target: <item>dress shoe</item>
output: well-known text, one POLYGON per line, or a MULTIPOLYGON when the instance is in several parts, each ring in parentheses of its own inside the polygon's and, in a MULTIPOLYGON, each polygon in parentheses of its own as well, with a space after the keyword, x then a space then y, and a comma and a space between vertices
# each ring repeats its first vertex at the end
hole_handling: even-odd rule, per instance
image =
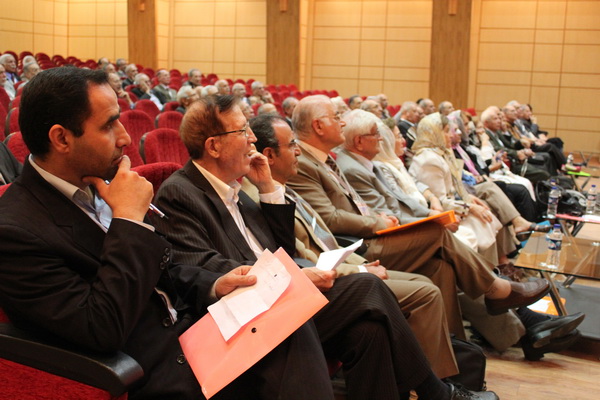
POLYGON ((491 299, 485 298, 485 302, 487 310, 490 315, 498 315, 503 313, 512 308, 516 308, 529 305, 537 301, 547 294, 550 288, 548 281, 544 279, 536 279, 531 281, 522 283, 520 282, 510 282, 511 288, 511 292, 506 298, 500 299, 491 299))
POLYGON ((560 352, 566 350, 576 342, 582 336, 578 330, 575 330, 564 336, 552 340, 546 345, 539 348, 533 348, 527 335, 521 340, 522 348, 526 359, 530 361, 538 361, 543 357, 545 353, 554 352, 560 352))
POLYGON ((578 327, 585 318, 585 314, 579 312, 574 314, 565 316, 557 316, 536 324, 527 329, 527 333, 532 347, 537 349, 547 345, 554 339, 563 337, 578 327))
POLYGON ((461 386, 449 383, 448 382, 451 392, 450 400, 499 400, 499 398, 494 392, 490 391, 472 391, 468 390, 461 386))
POLYGON ((514 233, 516 237, 520 242, 528 240, 530 236, 533 232, 540 232, 545 233, 549 232, 552 228, 552 226, 548 224, 541 224, 531 223, 527 230, 518 233, 514 233))

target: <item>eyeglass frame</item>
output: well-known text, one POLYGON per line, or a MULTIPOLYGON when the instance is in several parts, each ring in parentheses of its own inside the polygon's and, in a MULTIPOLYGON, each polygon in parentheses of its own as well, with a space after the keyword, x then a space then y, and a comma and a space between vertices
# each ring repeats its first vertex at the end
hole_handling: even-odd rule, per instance
POLYGON ((241 132, 247 139, 249 136, 249 135, 247 131, 249 128, 249 124, 250 123, 246 122, 245 127, 241 129, 237 130, 230 131, 226 132, 223 132, 215 134, 208 136, 210 137, 208 138, 221 136, 233 133, 236 133, 241 132))

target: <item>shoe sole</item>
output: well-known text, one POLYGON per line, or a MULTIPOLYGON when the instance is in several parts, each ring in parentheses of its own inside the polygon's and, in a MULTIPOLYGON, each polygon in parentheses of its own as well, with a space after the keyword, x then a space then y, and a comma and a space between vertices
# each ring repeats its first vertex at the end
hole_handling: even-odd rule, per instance
POLYGON ((550 342, 545 348, 541 348, 533 349, 527 351, 523 349, 525 357, 528 361, 538 361, 547 353, 558 353, 566 350, 573 345, 580 339, 581 335, 579 331, 576 330, 564 337, 558 339, 554 342, 550 342))
POLYGON ((565 336, 579 326, 584 319, 586 314, 582 314, 580 317, 574 320, 569 323, 554 330, 551 329, 539 332, 533 335, 532 336, 532 348, 539 348, 548 345, 552 339, 560 338, 565 336))
POLYGON ((489 315, 499 315, 504 313, 511 309, 523 307, 530 305, 536 302, 542 298, 547 294, 549 293, 550 289, 550 287, 549 287, 544 291, 540 294, 531 300, 525 303, 520 303, 513 305, 509 308, 506 309, 492 310, 486 307, 489 315))

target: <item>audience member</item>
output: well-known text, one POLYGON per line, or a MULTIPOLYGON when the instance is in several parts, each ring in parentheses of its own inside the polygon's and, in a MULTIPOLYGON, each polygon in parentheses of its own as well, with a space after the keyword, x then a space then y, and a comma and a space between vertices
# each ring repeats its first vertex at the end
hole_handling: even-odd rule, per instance
POLYGON ((199 69, 193 68, 189 70, 188 75, 188 81, 184 82, 182 86, 190 86, 193 88, 197 88, 195 87, 201 86, 202 77, 202 73, 199 69))
POLYGON ((257 104, 274 103, 274 100, 272 96, 266 89, 263 83, 259 81, 255 81, 251 83, 252 94, 249 98, 250 105, 257 104))
POLYGON ((4 88, 10 100, 14 99, 16 95, 16 91, 12 82, 7 78, 6 71, 3 65, 1 63, 0 65, 0 87, 4 88))
POLYGON ((121 79, 125 79, 127 77, 125 71, 126 65, 127 67, 127 63, 126 59, 122 58, 117 58, 116 62, 117 73, 121 79))
POLYGON ((352 96, 348 99, 348 106, 350 110, 359 109, 363 101, 362 96, 361 96, 357 94, 352 96))
POLYGON ((378 95, 378 96, 382 110, 382 119, 386 119, 391 117, 391 116, 387 108, 388 108, 389 105, 387 96, 382 93, 378 95))
POLYGON ((29 81, 41 71, 41 70, 37 62, 31 62, 23 65, 23 74, 22 81, 24 81, 23 85, 29 81))
MULTIPOLYGON (((157 204, 169 217, 168 221, 157 219, 158 228, 165 233, 173 245, 173 256, 175 260, 197 265, 199 269, 226 272, 238 266, 254 262, 266 247, 272 251, 279 245, 289 252, 294 253, 293 219, 295 204, 286 204, 283 188, 272 180, 266 157, 252 150, 252 144, 257 140, 232 95, 201 100, 193 105, 182 121, 180 133, 192 159, 181 170, 176 172, 162 185, 157 194, 157 204), (260 208, 241 188, 237 180, 243 175, 257 187, 260 195, 260 208)), ((330 302, 313 317, 325 353, 342 361, 349 399, 384 398, 407 398, 410 390, 414 389, 421 398, 449 399, 457 397, 456 388, 440 381, 431 370, 394 298, 380 279, 370 274, 354 274, 335 279, 335 271, 324 272, 314 268, 304 268, 305 273, 323 292, 330 302)), ((487 392, 473 394, 482 398, 496 399, 495 393, 487 392)))
POLYGON ((537 280, 520 287, 494 276, 491 272, 493 266, 460 242, 445 229, 436 224, 427 224, 413 230, 378 236, 377 231, 399 225, 396 217, 378 213, 367 206, 357 193, 353 190, 329 153, 335 147, 343 143, 342 127, 346 125, 335 112, 332 102, 325 96, 309 96, 300 101, 293 114, 293 126, 303 152, 299 157, 298 174, 290 178, 288 184, 306 200, 324 220, 330 230, 335 234, 356 236, 364 239, 368 245, 364 257, 370 261, 379 260, 388 267, 408 272, 420 273, 430 278, 440 289, 443 295, 451 332, 464 337, 464 333, 457 300, 456 285, 473 299, 485 294, 490 314, 504 313, 508 308, 520 306, 536 301, 548 291, 548 281, 537 280))
POLYGON ((417 102, 418 106, 422 108, 425 116, 433 113, 437 111, 434 103, 431 99, 425 98, 426 99, 421 99, 417 102))
POLYGON ((167 102, 176 101, 177 97, 177 92, 173 89, 169 87, 171 79, 169 72, 165 69, 161 69, 156 72, 156 76, 158 83, 153 89, 154 93, 164 106, 167 102))
MULTIPOLYGON (((108 76, 108 82, 110 86, 113 90, 117 96, 117 98, 121 98, 126 100, 129 104, 130 108, 133 107, 134 103, 129 93, 123 89, 120 77, 115 73, 109 73, 108 76)), ((120 111, 126 111, 125 109, 120 111)))
POLYGON ((227 80, 221 79, 216 82, 215 85, 217 89, 218 90, 217 95, 229 95, 231 91, 231 89, 227 80))
POLYGON ((17 69, 17 63, 13 55, 9 53, 5 53, 0 56, 0 64, 4 67, 6 74, 7 80, 13 85, 20 81, 21 79, 18 74, 17 69))
POLYGON ((416 139, 416 125, 419 121, 418 105, 415 102, 407 101, 402 104, 401 108, 394 117, 394 118, 401 133, 404 137, 406 141, 406 148, 411 149, 413 144, 416 139))
POLYGON ((125 72, 126 78, 122 81, 122 85, 124 89, 128 86, 136 84, 134 82, 135 78, 138 73, 138 69, 136 65, 136 64, 131 63, 125 67, 125 72))
POLYGON ((364 101, 360 104, 360 109, 373 114, 379 118, 382 118, 383 114, 383 110, 378 100, 370 99, 369 98, 364 101))
POLYGON ((0 142, 0 186, 13 182, 20 175, 22 170, 22 166, 5 144, 2 142, 0 142))
POLYGON ((266 114, 270 114, 279 115, 277 109, 275 105, 271 103, 266 103, 264 104, 263 104, 258 108, 257 113, 259 115, 266 114))
POLYGON ((348 105, 341 96, 336 96, 338 97, 331 98, 332 103, 333 103, 337 113, 341 116, 342 116, 349 111, 350 111, 350 109, 348 105))
POLYGON ((215 96, 218 94, 218 90, 216 86, 212 85, 208 85, 203 87, 202 88, 200 92, 201 92, 201 98, 205 98, 211 96, 215 96))
MULTIPOLYGON (((51 334, 75 345, 102 353, 122 351, 135 359, 144 371, 144 377, 129 390, 129 399, 161 398, 204 399, 202 391, 180 347, 179 336, 206 312, 206 307, 238 286, 252 285, 257 279, 246 275, 248 267, 237 268, 225 275, 190 266, 171 264, 171 245, 144 221, 153 193, 151 184, 131 170, 128 157, 123 155, 123 148, 132 141, 119 121, 119 106, 103 72, 72 68, 55 68, 44 71, 26 87, 21 105, 21 129, 32 156, 25 164, 23 173, 0 199, 0 305, 15 325, 38 334, 51 334)), ((306 324, 267 356, 220 392, 220 398, 249 398, 334 399, 323 356, 312 324, 306 324)))
MULTIPOLYGON (((356 253, 352 253, 336 270, 337 277, 362 272, 368 272, 384 280, 396 297, 400 307, 432 367, 437 376, 441 378, 457 374, 457 368, 454 358, 440 290, 424 276, 388 270, 377 262, 371 263, 356 253)), ((273 179, 284 186, 290 176, 297 174, 297 157, 301 152, 291 128, 285 126, 282 117, 268 115, 255 118, 250 121, 250 126, 257 139, 256 148, 267 157, 273 179)), ((336 239, 316 212, 296 193, 290 187, 285 187, 286 195, 289 201, 296 203, 295 217, 296 257, 303 258, 315 264, 322 252, 339 248, 336 239)), ((257 196, 251 195, 255 201, 257 196)))
POLYGON ((246 88, 244 84, 240 83, 235 83, 232 88, 232 94, 236 97, 241 101, 246 103, 249 104, 249 100, 246 96, 246 88))
POLYGON ((138 73, 134 79, 134 83, 136 87, 132 89, 132 93, 134 93, 138 98, 138 100, 147 99, 151 100, 155 104, 159 110, 162 110, 163 104, 157 96, 155 92, 151 88, 151 83, 150 79, 147 74, 142 73, 138 73))
POLYGON ((443 101, 439 104, 438 108, 438 112, 442 115, 446 116, 450 114, 451 112, 455 110, 455 109, 452 103, 448 101, 443 101))
POLYGON ((253 107, 251 106, 246 102, 241 101, 239 105, 242 111, 242 112, 247 120, 251 120, 250 119, 255 117, 255 113, 253 107))
POLYGON ((291 128, 292 126, 292 118, 293 112, 298 103, 298 99, 296 97, 290 96, 285 99, 282 103, 282 108, 285 115, 285 120, 291 128))
POLYGON ((104 68, 109 64, 110 64, 110 60, 106 57, 102 57, 98 60, 97 65, 97 69, 99 70, 103 70, 104 72, 104 68))
POLYGON ((177 100, 179 103, 179 107, 175 110, 179 112, 184 115, 191 104, 199 99, 200 97, 196 91, 189 85, 185 85, 187 86, 182 86, 179 90, 177 94, 177 100))

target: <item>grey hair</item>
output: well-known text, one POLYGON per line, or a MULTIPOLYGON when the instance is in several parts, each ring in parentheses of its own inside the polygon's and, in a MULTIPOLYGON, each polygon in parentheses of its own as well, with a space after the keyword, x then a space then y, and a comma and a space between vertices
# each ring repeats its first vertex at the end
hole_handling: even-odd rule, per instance
POLYGON ((139 85, 140 81, 143 77, 145 77, 149 79, 148 75, 147 75, 143 73, 139 73, 135 75, 134 79, 134 83, 135 85, 139 85))
POLYGON ((355 137, 369 133, 373 126, 377 126, 377 121, 380 119, 372 113, 359 109, 355 109, 344 115, 343 119, 346 125, 343 129, 343 133, 345 138, 345 146, 348 150, 354 147, 354 141, 355 137))
POLYGON ((312 127, 312 121, 326 115, 322 108, 324 104, 329 103, 333 105, 328 97, 324 95, 314 95, 308 96, 300 100, 293 113, 292 120, 292 124, 294 131, 300 139, 304 139, 310 136, 313 130, 312 127))

